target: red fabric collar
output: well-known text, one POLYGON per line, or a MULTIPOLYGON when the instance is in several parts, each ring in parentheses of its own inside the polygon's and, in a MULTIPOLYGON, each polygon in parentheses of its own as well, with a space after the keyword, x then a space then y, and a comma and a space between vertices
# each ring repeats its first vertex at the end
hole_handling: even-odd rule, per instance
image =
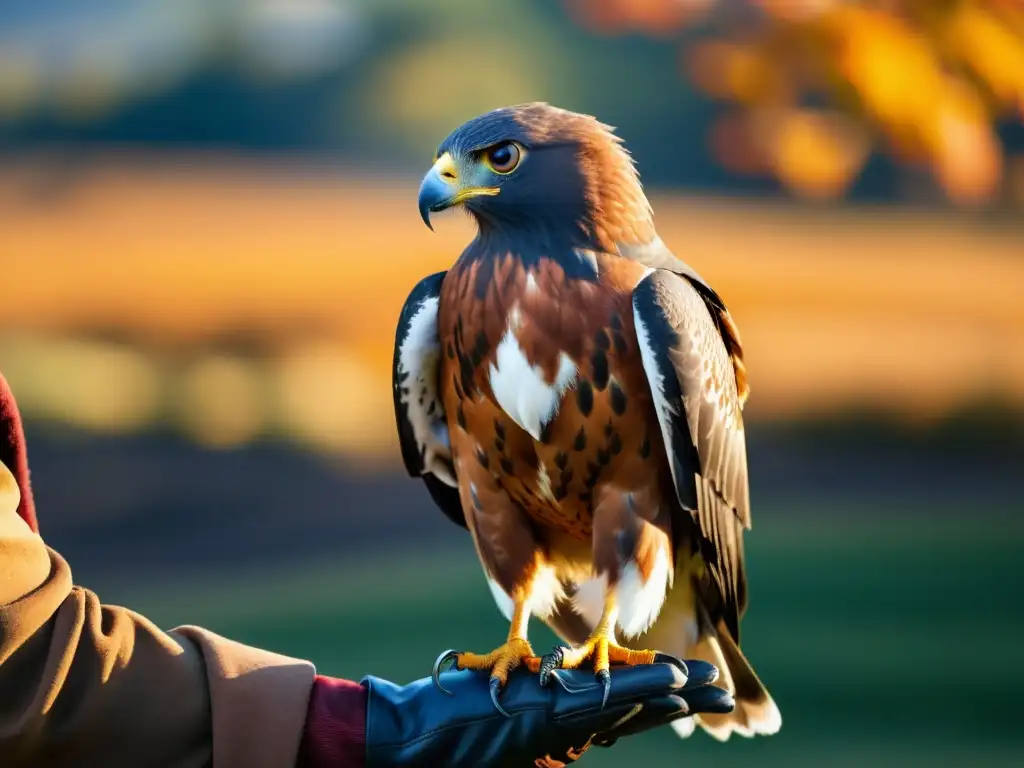
POLYGON ((4 377, 0 373, 0 460, 13 474, 20 488, 21 496, 18 512, 34 532, 38 532, 38 527, 33 498, 30 484, 26 445, 21 418, 12 392, 4 377))

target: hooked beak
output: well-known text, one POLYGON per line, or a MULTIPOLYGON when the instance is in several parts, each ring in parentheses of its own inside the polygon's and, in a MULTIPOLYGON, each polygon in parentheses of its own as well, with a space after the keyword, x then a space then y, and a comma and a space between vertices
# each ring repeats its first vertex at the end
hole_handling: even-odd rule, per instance
POLYGON ((433 231, 430 219, 430 213, 442 211, 473 197, 498 195, 499 187, 462 187, 453 158, 446 152, 438 158, 421 183, 418 200, 419 212, 425 224, 433 231))

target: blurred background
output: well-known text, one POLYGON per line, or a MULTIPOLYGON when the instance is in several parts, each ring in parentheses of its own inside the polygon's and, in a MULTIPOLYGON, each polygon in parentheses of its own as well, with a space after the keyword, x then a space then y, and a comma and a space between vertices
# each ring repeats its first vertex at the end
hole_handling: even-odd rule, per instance
MULTIPOLYGON (((443 648, 489 649, 507 630, 481 577, 469 539, 434 509, 424 488, 401 470, 390 399, 393 330, 404 298, 421 275, 449 266, 473 232, 464 217, 448 217, 430 234, 416 214, 416 189, 439 141, 465 119, 499 105, 543 99, 615 124, 638 160, 665 241, 712 282, 728 303, 744 335, 753 393, 747 409, 755 527, 747 542, 753 594, 743 644, 782 707, 785 727, 775 739, 720 745, 700 734, 684 745, 661 731, 588 756, 587 765, 812 765, 1020 765, 1024 750, 1017 700, 1024 678, 1021 654, 1024 426, 1024 6, 1019 0, 801 0, 433 0, 115 0, 8 2, 0 9, 0 364, 25 411, 41 524, 47 540, 71 560, 78 582, 163 624, 198 623, 237 639, 313 659, 323 673, 408 680, 424 675, 443 648)), ((532 634, 539 649, 554 641, 539 625, 532 634)))

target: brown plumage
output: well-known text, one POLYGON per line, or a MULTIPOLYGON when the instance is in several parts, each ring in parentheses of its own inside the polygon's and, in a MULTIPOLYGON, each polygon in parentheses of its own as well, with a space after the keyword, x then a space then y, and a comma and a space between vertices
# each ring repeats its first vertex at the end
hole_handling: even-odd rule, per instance
MULTIPOLYGON (((601 287, 591 283, 568 282, 557 263, 546 261, 535 271, 535 288, 526 290, 527 271, 519 260, 508 256, 498 259, 493 279, 482 301, 474 295, 476 263, 451 269, 442 288, 438 330, 446 355, 440 372, 446 412, 455 414, 458 430, 452 431, 455 460, 469 453, 489 472, 497 474, 505 491, 533 518, 584 541, 592 535, 593 492, 599 483, 641 491, 665 461, 656 420, 633 331, 631 292, 643 267, 620 259, 601 287), (562 353, 578 361, 578 383, 535 441, 498 406, 490 383, 489 368, 496 363, 496 351, 507 330, 506 317, 515 306, 522 320, 516 337, 530 363, 539 367, 547 380, 554 380, 562 353), (465 361, 472 375, 462 376, 465 361)), ((601 255, 598 268, 611 259, 601 255)))
POLYGON ((646 647, 717 664, 721 684, 736 695, 734 713, 701 717, 700 724, 715 736, 776 732, 781 722, 774 703, 739 650, 739 620, 748 602, 742 538, 750 522, 742 409, 748 390, 738 330, 718 295, 662 244, 630 157, 611 130, 589 117, 535 104, 492 112, 465 125, 445 140, 420 192, 423 215, 461 202, 479 222, 479 234, 447 274, 434 275, 417 286, 404 308, 396 342, 396 409, 407 468, 424 478, 445 513, 468 527, 496 598, 512 623, 507 643, 488 655, 459 654, 459 666, 489 668, 498 684, 520 662, 537 671, 554 663, 572 667, 590 658, 599 673, 611 662, 650 663, 655 652, 618 646, 616 630, 646 647), (525 639, 529 615, 538 615, 575 647, 541 664, 525 639))

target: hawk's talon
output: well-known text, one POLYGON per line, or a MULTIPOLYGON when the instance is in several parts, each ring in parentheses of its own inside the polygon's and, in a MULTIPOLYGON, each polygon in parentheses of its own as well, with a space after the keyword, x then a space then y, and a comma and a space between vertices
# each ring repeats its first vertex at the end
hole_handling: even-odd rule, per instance
POLYGON ((604 627, 598 627, 583 645, 572 647, 558 646, 541 660, 542 684, 546 682, 555 669, 577 669, 587 660, 592 662, 595 677, 603 687, 602 710, 610 697, 611 682, 610 665, 638 666, 655 663, 659 661, 680 663, 670 657, 651 650, 632 650, 619 645, 612 640, 604 627))
POLYGON ((502 681, 498 678, 492 676, 489 681, 490 695, 493 705, 501 714, 507 718, 512 717, 502 706, 499 701, 499 697, 502 685, 502 681))
POLYGON ((454 662, 449 669, 458 669, 457 659, 461 652, 453 649, 449 649, 442 653, 435 662, 432 671, 432 677, 435 687, 443 693, 452 697, 452 692, 446 689, 441 683, 439 678, 441 673, 446 670, 443 667, 450 662, 454 662))
POLYGON ((609 669, 600 669, 596 672, 595 676, 599 682, 603 685, 603 695, 601 707, 601 711, 605 708, 611 691, 611 677, 609 669))
POLYGON ((551 653, 547 654, 541 658, 539 674, 539 681, 541 686, 547 685, 554 670, 561 669, 564 659, 565 647, 557 644, 553 649, 551 653))
POLYGON ((476 670, 488 672, 491 699, 497 710, 508 717, 508 714, 500 704, 497 697, 501 689, 506 683, 510 674, 518 667, 523 666, 530 670, 539 669, 540 660, 535 657, 529 643, 525 638, 513 635, 504 644, 487 654, 466 653, 453 650, 447 651, 438 658, 434 668, 434 682, 443 692, 448 693, 440 686, 439 677, 441 669, 449 662, 453 662, 452 667, 461 670, 476 670))
MULTIPOLYGON (((690 673, 685 661, 677 657, 660 652, 655 652, 653 661, 651 663, 657 664, 660 663, 667 663, 680 668, 686 678, 689 679, 690 673)), ((710 682, 714 682, 718 678, 717 668, 715 668, 715 676, 710 682)))

